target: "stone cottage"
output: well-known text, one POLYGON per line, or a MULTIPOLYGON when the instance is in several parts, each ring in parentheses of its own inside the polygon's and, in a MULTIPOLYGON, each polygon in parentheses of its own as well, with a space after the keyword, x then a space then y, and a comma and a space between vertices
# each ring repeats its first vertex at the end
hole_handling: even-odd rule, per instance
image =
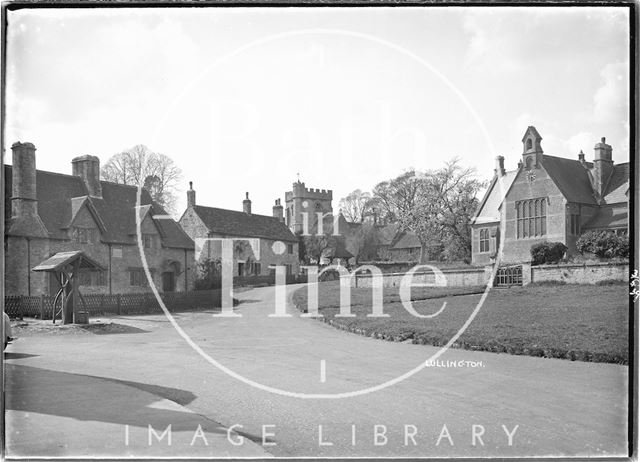
POLYGON ((588 163, 582 150, 576 160, 544 154, 541 144, 542 138, 534 126, 529 126, 524 135, 522 156, 515 170, 506 171, 503 156, 497 157, 494 176, 472 220, 472 263, 478 265, 495 263, 501 240, 504 241, 502 263, 529 262, 531 245, 547 241, 565 243, 570 254, 576 252, 575 243, 582 233, 589 230, 610 230, 617 233, 628 233, 629 181, 629 162, 614 165, 612 158, 612 148, 603 137, 594 147, 594 161, 588 163))
MULTIPOLYGON (((234 245, 234 276, 265 276, 270 274, 274 265, 286 267, 287 274, 297 275, 299 271, 298 240, 285 223, 282 204, 277 199, 270 216, 253 214, 248 192, 242 203, 243 210, 239 211, 196 205, 196 193, 191 182, 187 194, 187 208, 178 222, 186 233, 194 240, 210 238, 233 238, 239 240, 234 245), (241 239, 259 239, 259 255, 255 255, 248 242, 241 239)), ((197 257, 199 262, 209 259, 221 259, 221 242, 206 241, 197 257)))
MULTIPOLYGON (((100 181, 100 162, 98 157, 87 155, 72 160, 72 175, 36 170, 36 149, 33 144, 16 142, 12 147, 12 166, 4 166, 5 220, 5 294, 10 295, 55 295, 61 285, 54 274, 33 272, 32 268, 59 252, 81 250, 104 267, 106 271, 80 274, 82 293, 128 293, 150 291, 149 282, 145 274, 139 249, 135 210, 138 187, 100 181)), ((154 284, 159 291, 185 291, 191 289, 193 282, 192 269, 189 262, 193 261, 194 243, 143 188, 140 199, 141 241, 154 284)))

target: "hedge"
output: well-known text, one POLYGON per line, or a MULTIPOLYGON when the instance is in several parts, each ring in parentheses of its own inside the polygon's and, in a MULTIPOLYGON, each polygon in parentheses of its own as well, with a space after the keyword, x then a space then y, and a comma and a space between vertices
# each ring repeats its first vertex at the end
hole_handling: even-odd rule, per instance
POLYGON ((530 251, 533 265, 536 265, 552 263, 556 263, 563 258, 563 257, 568 248, 563 243, 559 242, 543 242, 532 246, 530 251))

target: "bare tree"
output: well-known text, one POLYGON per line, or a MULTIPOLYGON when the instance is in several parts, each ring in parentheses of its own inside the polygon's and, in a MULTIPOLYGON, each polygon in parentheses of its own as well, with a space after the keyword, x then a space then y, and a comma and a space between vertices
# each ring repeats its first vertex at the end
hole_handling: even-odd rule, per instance
POLYGON ((371 194, 368 192, 364 192, 359 189, 356 189, 340 200, 339 205, 342 213, 346 220, 350 222, 361 223, 371 214, 372 198, 371 194))
POLYGON ((446 163, 444 167, 432 173, 431 178, 432 187, 440 207, 439 220, 443 230, 443 241, 445 245, 445 255, 447 259, 454 260, 462 259, 469 260, 471 255, 471 220, 478 205, 478 194, 487 184, 476 179, 476 171, 472 168, 463 168, 459 163, 459 159, 455 158, 446 163))
POLYGON ((436 171, 417 172, 413 170, 406 172, 394 179, 380 183, 374 189, 375 199, 383 211, 397 221, 401 230, 413 232, 421 244, 420 262, 427 260, 427 249, 432 245, 445 243, 445 253, 450 259, 459 258, 467 259, 471 249, 471 236, 470 221, 477 204, 477 194, 484 185, 475 178, 475 170, 459 166, 459 159, 455 158, 436 171))
POLYGON ((123 184, 144 186, 150 193, 154 201, 161 205, 170 213, 175 212, 176 188, 182 176, 182 172, 175 164, 171 158, 163 154, 154 152, 143 145, 137 145, 113 156, 105 163, 101 170, 102 179, 123 184))
POLYGON ((380 213, 382 219, 387 222, 398 222, 401 216, 405 216, 414 207, 420 187, 421 178, 421 174, 412 169, 393 179, 379 183, 373 190, 373 195, 372 208, 380 213))

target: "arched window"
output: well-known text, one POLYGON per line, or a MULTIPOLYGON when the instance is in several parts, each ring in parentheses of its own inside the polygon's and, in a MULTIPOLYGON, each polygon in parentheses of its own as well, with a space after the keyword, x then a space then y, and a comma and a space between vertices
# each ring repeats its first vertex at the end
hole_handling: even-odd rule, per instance
POLYGON ((532 145, 532 140, 530 137, 528 140, 527 138, 526 146, 527 150, 531 150, 533 146, 532 145))

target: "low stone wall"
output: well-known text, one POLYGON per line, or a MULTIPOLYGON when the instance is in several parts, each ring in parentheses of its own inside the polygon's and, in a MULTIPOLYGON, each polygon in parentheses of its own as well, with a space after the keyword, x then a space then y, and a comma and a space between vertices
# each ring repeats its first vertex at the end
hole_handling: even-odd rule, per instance
MULTIPOLYGON (((451 287, 472 286, 486 285, 491 275, 491 267, 477 267, 479 268, 459 269, 445 269, 441 270, 446 280, 446 285, 451 287)), ((435 274, 429 268, 414 272, 412 279, 412 285, 423 284, 436 284, 436 279, 435 274)), ((402 279, 406 274, 406 272, 388 273, 382 275, 382 285, 385 287, 399 287, 402 279)), ((351 287, 371 287, 373 278, 372 274, 365 274, 359 273, 351 278, 351 287)))
MULTIPOLYGON (((629 263, 589 262, 582 264, 562 264, 533 266, 527 263, 522 264, 522 277, 523 285, 547 281, 562 282, 569 284, 595 284, 599 282, 610 280, 629 281, 629 263)), ((491 277, 492 266, 464 269, 441 269, 442 273, 446 279, 446 285, 453 287, 486 285, 491 277)), ((435 284, 436 280, 435 275, 430 269, 424 269, 413 274, 412 284, 435 284)), ((382 274, 382 286, 387 287, 399 287, 402 279, 407 272, 395 272, 382 274)), ((373 276, 367 273, 350 274, 350 283, 352 287, 371 287, 373 276)))
POLYGON ((564 264, 532 266, 529 264, 523 264, 523 283, 525 285, 531 282, 535 283, 549 281, 554 281, 572 284, 595 284, 602 281, 612 280, 629 281, 629 267, 628 263, 620 263, 592 262, 594 263, 576 264, 564 264))

